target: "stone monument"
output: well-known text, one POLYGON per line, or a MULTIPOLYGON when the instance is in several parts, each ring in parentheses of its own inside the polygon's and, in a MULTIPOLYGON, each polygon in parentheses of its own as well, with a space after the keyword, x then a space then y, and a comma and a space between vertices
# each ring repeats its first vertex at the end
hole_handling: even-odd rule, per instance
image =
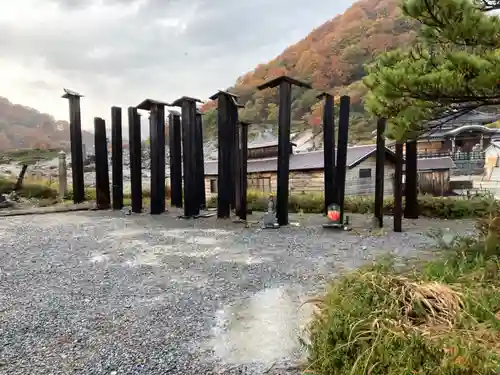
POLYGON ((267 212, 264 216, 263 221, 264 225, 263 226, 264 229, 274 229, 279 228, 279 224, 277 222, 276 213, 274 209, 274 200, 272 196, 270 196, 268 202, 268 207, 267 212))

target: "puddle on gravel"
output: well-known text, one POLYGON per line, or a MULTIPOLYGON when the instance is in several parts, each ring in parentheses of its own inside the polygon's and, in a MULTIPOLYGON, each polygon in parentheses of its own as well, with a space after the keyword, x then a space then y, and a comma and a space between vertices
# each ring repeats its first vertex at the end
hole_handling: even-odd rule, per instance
POLYGON ((224 363, 234 365, 241 365, 254 363, 269 364, 280 361, 297 360, 304 354, 299 344, 299 336, 303 336, 303 329, 312 315, 312 308, 308 305, 300 306, 304 299, 302 293, 283 287, 281 288, 266 289, 249 298, 218 311, 215 317, 216 321, 211 342, 215 356, 224 363))

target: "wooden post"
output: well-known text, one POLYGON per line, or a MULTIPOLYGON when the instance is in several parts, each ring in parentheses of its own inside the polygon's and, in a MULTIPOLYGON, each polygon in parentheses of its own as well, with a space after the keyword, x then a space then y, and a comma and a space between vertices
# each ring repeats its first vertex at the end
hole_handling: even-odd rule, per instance
POLYGON ((22 167, 20 174, 18 176, 16 183, 14 187, 14 191, 18 191, 22 188, 23 182, 28 166, 27 164, 23 164, 22 167))
POLYGON ((418 191, 417 159, 417 144, 416 140, 409 140, 406 142, 405 163, 406 166, 405 171, 405 201, 404 218, 417 219, 419 214, 418 199, 417 195, 418 191))
POLYGON ((181 122, 180 113, 176 111, 169 111, 169 134, 170 156, 170 176, 171 198, 171 202, 172 206, 181 208, 183 195, 182 190, 182 163, 181 140, 181 122))
POLYGON ((233 205, 234 187, 233 165, 232 157, 234 153, 234 129, 237 125, 238 121, 237 110, 239 106, 237 102, 237 96, 228 92, 223 91, 219 91, 209 98, 212 100, 217 100, 218 104, 217 118, 218 136, 218 179, 217 218, 230 218, 231 206, 233 205))
POLYGON ((84 182, 83 157, 82 135, 81 126, 81 119, 80 98, 84 96, 68 89, 64 89, 65 93, 62 97, 69 100, 70 133, 71 153, 72 178, 73 200, 75 204, 85 201, 84 182))
POLYGON ((182 108, 182 116, 181 120, 182 128, 183 170, 184 188, 184 217, 186 218, 199 216, 200 210, 199 201, 200 203, 199 191, 196 185, 198 181, 196 177, 197 172, 196 159, 197 154, 196 149, 198 146, 196 136, 196 103, 201 101, 197 99, 184 96, 172 103, 172 106, 177 106, 182 108))
POLYGON ((122 111, 120 107, 111 107, 112 153, 112 204, 114 210, 119 210, 123 208, 123 150, 122 127, 122 111))
POLYGON ((233 144, 233 153, 232 160, 233 164, 232 171, 233 169, 234 192, 234 207, 236 215, 241 218, 241 211, 242 181, 241 149, 240 126, 240 121, 237 121, 233 130, 233 135, 234 139, 233 144))
POLYGON ((403 144, 399 142, 395 146, 396 162, 395 166, 394 197, 394 210, 393 214, 394 224, 394 232, 402 232, 402 180, 403 158, 403 144))
POLYGON ((241 220, 247 220, 247 171, 248 149, 248 127, 250 123, 244 121, 240 121, 240 138, 241 142, 240 153, 240 163, 241 168, 240 170, 241 190, 240 199, 239 216, 241 220))
POLYGON ((97 208, 101 210, 106 210, 110 208, 110 192, 109 175, 108 162, 107 143, 105 119, 95 117, 94 120, 95 151, 96 181, 96 200, 97 208))
POLYGON ((337 162, 335 175, 337 187, 337 193, 336 202, 340 209, 340 222, 344 223, 344 210, 345 190, 346 174, 347 152, 349 123, 350 103, 350 96, 340 96, 339 121, 338 142, 337 149, 337 162))
POLYGON ((204 155, 203 126, 203 122, 202 113, 197 110, 196 117, 196 127, 195 131, 196 139, 196 145, 195 149, 196 155, 196 164, 197 170, 196 175, 197 181, 196 186, 198 190, 199 204, 200 209, 205 209, 206 207, 205 177, 204 168, 204 155))
POLYGON ((288 225, 288 207, 289 185, 289 170, 290 148, 291 112, 291 102, 292 84, 300 87, 311 88, 308 84, 291 78, 286 76, 282 76, 271 80, 259 86, 258 89, 261 90, 274 87, 279 86, 279 111, 278 128, 279 126, 278 151, 277 188, 277 200, 276 215, 279 226, 288 225))
POLYGON ((150 208, 150 214, 155 215, 165 213, 165 109, 166 103, 150 99, 146 99, 138 105, 137 109, 142 110, 146 110, 150 112, 150 148, 151 168, 150 183, 151 187, 150 208))
POLYGON ((141 131, 140 116, 137 111, 137 108, 133 107, 129 107, 128 110, 129 138, 129 157, 130 169, 132 212, 137 213, 142 213, 142 166, 141 143, 141 131))
MULTIPOLYGON (((67 169, 66 154, 62 149, 59 153, 58 174, 58 187, 59 196, 62 200, 67 194, 67 169)), ((24 170, 24 165, 23 168, 24 170)))
POLYGON ((324 98, 325 100, 323 116, 323 127, 324 161, 324 212, 327 214, 329 206, 334 203, 335 199, 334 200, 335 193, 334 189, 335 183, 335 141, 334 118, 334 100, 333 96, 325 92, 318 96, 318 98, 324 98))
POLYGON ((384 178, 385 174, 384 170, 385 164, 385 136, 384 136, 386 124, 386 118, 379 118, 377 124, 377 128, 376 143, 377 147, 376 152, 376 161, 375 184, 375 194, 374 215, 378 223, 378 228, 383 228, 383 217, 384 213, 383 211, 384 189, 384 178))

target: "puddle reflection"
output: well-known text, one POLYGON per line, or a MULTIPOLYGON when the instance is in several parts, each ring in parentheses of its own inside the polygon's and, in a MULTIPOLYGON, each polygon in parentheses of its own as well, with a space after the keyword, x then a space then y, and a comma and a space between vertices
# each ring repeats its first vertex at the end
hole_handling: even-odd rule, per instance
POLYGON ((304 298, 301 293, 284 287, 264 290, 241 302, 227 307, 217 312, 216 319, 216 324, 213 330, 212 345, 216 356, 225 363, 232 364, 271 363, 282 360, 295 359, 302 354, 298 338, 312 314, 312 308, 306 305, 299 307, 304 298))

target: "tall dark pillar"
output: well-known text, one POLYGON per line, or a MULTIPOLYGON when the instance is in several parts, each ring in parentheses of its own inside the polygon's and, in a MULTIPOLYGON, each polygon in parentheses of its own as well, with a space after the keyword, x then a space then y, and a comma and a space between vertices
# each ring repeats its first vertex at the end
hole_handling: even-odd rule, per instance
POLYGON ((201 101, 197 99, 184 96, 172 103, 172 106, 182 107, 182 116, 181 120, 182 128, 182 141, 183 163, 184 195, 184 217, 188 218, 198 216, 200 212, 199 201, 200 203, 199 192, 196 185, 197 181, 196 174, 197 174, 196 157, 197 138, 196 123, 196 103, 201 101))
POLYGON ((165 109, 166 103, 150 99, 146 99, 138 105, 137 109, 142 110, 146 110, 150 112, 150 138, 151 178, 150 184, 151 186, 150 209, 150 213, 154 215, 160 214, 165 212, 165 109))
POLYGON ((300 87, 311 88, 309 84, 284 76, 282 76, 265 83, 259 86, 258 89, 261 90, 274 87, 279 86, 279 114, 278 125, 279 129, 278 150, 277 190, 277 201, 276 214, 278 223, 280 226, 288 224, 288 207, 289 185, 289 170, 290 148, 291 112, 291 102, 292 84, 300 87))
POLYGON ((182 199, 183 195, 182 190, 182 163, 181 140, 181 120, 180 113, 176 111, 169 111, 169 135, 170 157, 170 176, 171 198, 171 204, 175 207, 182 207, 182 199))
POLYGON ((198 190, 199 204, 200 209, 205 209, 206 207, 205 177, 204 166, 204 153, 203 149, 204 144, 203 137, 203 122, 202 113, 197 110, 196 117, 196 145, 195 149, 196 155, 196 163, 197 171, 196 175, 197 181, 196 185, 198 190))
POLYGON ((334 100, 333 96, 325 92, 318 96, 318 98, 325 98, 323 117, 323 127, 324 161, 324 197, 325 201, 324 205, 325 215, 328 211, 328 206, 334 203, 335 199, 334 200, 335 193, 334 189, 335 183, 335 141, 334 118, 334 100))
POLYGON ((340 96, 339 117, 338 143, 337 148, 337 161, 335 176, 337 187, 336 203, 339 205, 341 222, 344 222, 344 207, 345 193, 346 171, 347 156, 348 134, 349 123, 350 103, 350 96, 340 96))
POLYGON ((129 138, 129 152, 130 174, 131 188, 132 212, 137 213, 142 213, 142 166, 141 143, 141 131, 140 116, 137 111, 137 108, 133 107, 129 107, 128 110, 129 138))
POLYGON ((235 212, 238 217, 240 216, 241 205, 242 185, 241 187, 242 179, 242 167, 241 162, 242 158, 241 151, 241 139, 240 135, 241 129, 241 123, 239 120, 233 130, 233 135, 234 139, 233 144, 233 154, 232 159, 233 165, 232 169, 233 173, 234 189, 234 206, 235 212))
POLYGON ((405 171, 405 202, 404 217, 406 218, 417 219, 419 215, 418 198, 417 200, 418 188, 417 159, 417 144, 416 140, 409 140, 406 142, 405 163, 406 166, 405 171))
POLYGON ((235 141, 234 134, 234 130, 238 123, 237 110, 239 106, 236 95, 223 91, 219 91, 209 99, 218 101, 217 121, 218 135, 218 177, 217 184, 218 188, 217 209, 217 218, 229 218, 233 201, 234 187, 233 162, 232 158, 235 149, 234 145, 235 141))
POLYGON ((394 210, 393 214, 394 224, 394 232, 402 232, 402 182, 403 160, 403 144, 399 142, 395 146, 396 162, 395 166, 394 183, 394 210))
POLYGON ((110 208, 110 195, 109 172, 108 165, 107 142, 105 120, 101 118, 94 118, 95 153, 96 177, 96 200, 97 208, 101 210, 106 210, 110 208))
POLYGON ((385 146, 385 136, 384 136, 386 124, 386 118, 379 118, 377 125, 376 146, 377 144, 376 153, 376 161, 375 184, 375 192, 374 215, 377 221, 379 228, 383 228, 383 217, 384 181, 385 153, 386 149, 385 146))
POLYGON ((84 96, 68 89, 64 89, 65 94, 61 97, 69 100, 70 137, 71 149, 72 180, 73 198, 74 203, 80 203, 85 200, 84 183, 83 158, 82 133, 81 128, 81 121, 80 98, 84 96))
POLYGON ((240 202, 238 215, 241 220, 247 220, 247 171, 248 149, 248 127, 250 123, 244 121, 240 121, 240 152, 240 184, 241 188, 240 197, 240 202))
POLYGON ((111 110, 112 146, 112 203, 113 209, 118 210, 123 209, 123 150, 122 127, 122 111, 120 107, 112 107, 111 110))

